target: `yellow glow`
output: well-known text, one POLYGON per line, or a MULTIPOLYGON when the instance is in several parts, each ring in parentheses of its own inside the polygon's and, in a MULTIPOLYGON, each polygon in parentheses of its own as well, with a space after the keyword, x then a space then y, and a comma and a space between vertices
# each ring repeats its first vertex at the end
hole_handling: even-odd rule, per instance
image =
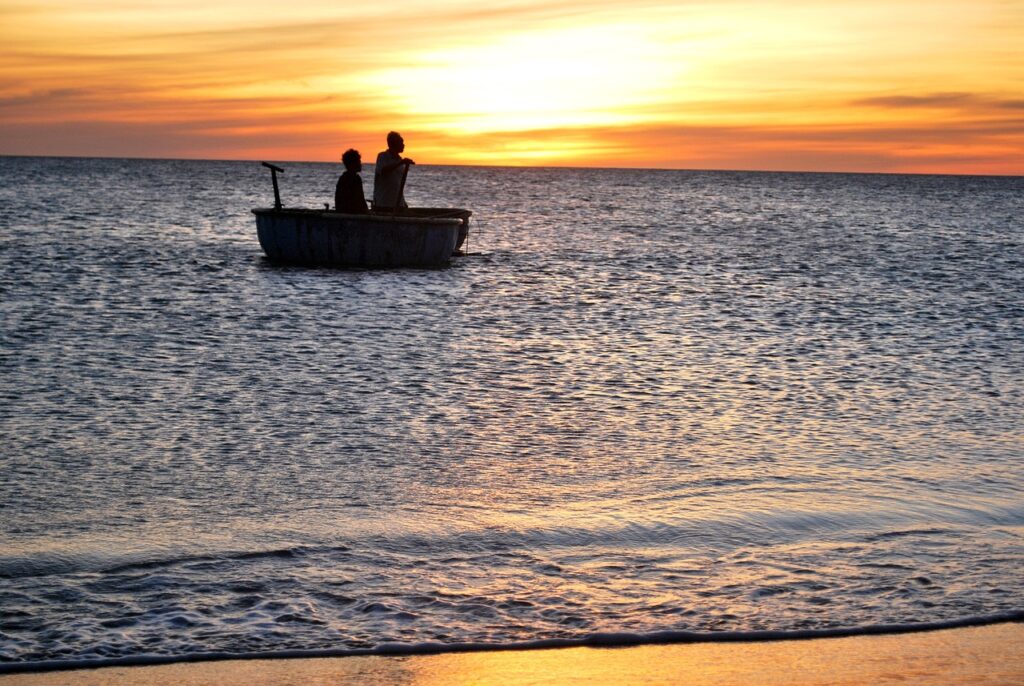
POLYGON ((254 158, 333 160, 350 145, 374 154, 391 128, 405 132, 410 155, 425 163, 542 164, 875 171, 1024 173, 1024 3, 995 0, 842 0, 838 2, 731 0, 678 3, 674 0, 505 0, 483 6, 469 0, 401 0, 345 5, 332 0, 294 0, 286 6, 267 0, 180 0, 176 3, 54 0, 0 0, 0 154, 50 154, 254 158))
POLYGON ((565 28, 512 35, 493 41, 422 54, 416 65, 369 73, 363 85, 368 89, 384 85, 384 91, 402 110, 429 122, 428 127, 467 133, 620 124, 645 120, 639 109, 657 105, 663 93, 678 88, 685 65, 680 61, 663 59, 670 46, 651 40, 650 31, 642 25, 609 25, 565 28))

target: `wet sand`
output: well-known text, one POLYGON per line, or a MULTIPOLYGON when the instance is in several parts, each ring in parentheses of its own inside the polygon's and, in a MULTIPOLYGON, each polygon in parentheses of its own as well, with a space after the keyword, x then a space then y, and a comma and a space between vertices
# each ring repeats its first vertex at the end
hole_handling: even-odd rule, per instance
POLYGON ((0 686, 126 686, 159 685, 194 686, 306 686, 346 684, 392 684, 425 686, 487 684, 518 686, 554 684, 686 684, 690 686, 825 686, 866 686, 880 684, 1017 686, 1024 683, 1024 623, 1005 624, 909 634, 751 643, 715 643, 614 648, 577 648, 525 651, 505 651, 393 657, 363 657, 205 662, 0 676, 0 686))

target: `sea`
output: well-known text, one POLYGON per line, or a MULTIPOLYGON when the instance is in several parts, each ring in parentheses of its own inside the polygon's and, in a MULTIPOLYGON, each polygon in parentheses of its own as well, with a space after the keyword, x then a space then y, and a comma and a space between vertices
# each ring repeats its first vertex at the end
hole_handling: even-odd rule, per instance
MULTIPOLYGON (((1024 619, 1024 177, 414 166, 405 187, 410 205, 472 209, 468 254, 442 269, 336 270, 275 265, 260 250, 251 209, 274 204, 270 175, 258 162, 1 157, 0 190, 0 671, 255 656, 333 655, 698 640, 754 640, 895 631, 1024 619)), ((320 207, 332 201, 339 164, 282 163, 281 198, 287 207, 320 207)))

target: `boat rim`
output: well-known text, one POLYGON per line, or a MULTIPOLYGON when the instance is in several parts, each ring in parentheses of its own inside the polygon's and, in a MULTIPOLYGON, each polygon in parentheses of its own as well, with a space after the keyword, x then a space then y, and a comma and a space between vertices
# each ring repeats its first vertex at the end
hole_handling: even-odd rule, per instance
POLYGON ((255 215, 312 215, 332 218, 347 219, 385 223, 410 223, 434 225, 462 224, 463 220, 458 217, 428 217, 411 215, 391 214, 376 214, 372 213, 362 214, 343 213, 330 210, 322 210, 303 208, 280 209, 268 208, 255 208, 250 211, 255 215))

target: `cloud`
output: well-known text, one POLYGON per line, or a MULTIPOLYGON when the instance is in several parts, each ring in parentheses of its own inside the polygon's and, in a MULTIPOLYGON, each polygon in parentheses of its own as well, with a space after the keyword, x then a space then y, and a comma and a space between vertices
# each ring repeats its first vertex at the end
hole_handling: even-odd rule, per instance
POLYGON ((912 95, 897 95, 863 98, 851 101, 850 105, 897 109, 939 109, 943 108, 956 109, 1024 109, 1024 100, 1018 99, 1005 99, 995 96, 977 93, 965 92, 949 92, 912 95))
MULTIPOLYGON (((919 124, 896 127, 782 127, 674 125, 643 127, 560 128, 467 135, 396 125, 406 135, 410 155, 425 164, 522 164, 535 165, 798 171, 987 173, 1024 174, 1020 152, 1024 145, 1024 124, 1008 120, 990 130, 967 122, 946 130, 919 124)), ((0 149, 6 154, 53 154, 198 158, 336 161, 342 150, 354 146, 368 156, 383 147, 384 128, 366 121, 339 121, 327 116, 308 117, 300 113, 285 113, 267 118, 225 113, 221 116, 177 121, 142 120, 125 122, 85 121, 56 123, 24 122, 7 127, 0 137, 0 149)))
POLYGON ((964 121, 942 128, 919 122, 902 126, 731 126, 671 125, 640 127, 605 127, 504 132, 469 136, 439 135, 429 130, 406 138, 413 146, 425 150, 424 159, 438 159, 447 154, 449 161, 463 162, 645 167, 660 168, 751 169, 790 171, 912 172, 987 173, 1021 174, 1024 170, 1020 151, 1024 146, 1024 122, 1009 119, 990 125, 964 121), (566 153, 547 158, 534 156, 531 151, 559 151, 561 147, 566 153), (517 159, 516 152, 526 151, 517 159))
POLYGON ((89 95, 90 91, 76 88, 57 88, 48 90, 32 92, 24 95, 5 97, 0 97, 0 108, 6 108, 22 106, 56 105, 63 101, 89 95))
POLYGON ((858 106, 871 106, 893 108, 925 108, 948 107, 960 107, 977 102, 978 96, 971 93, 935 93, 924 95, 904 95, 873 97, 854 100, 851 104, 858 106))

